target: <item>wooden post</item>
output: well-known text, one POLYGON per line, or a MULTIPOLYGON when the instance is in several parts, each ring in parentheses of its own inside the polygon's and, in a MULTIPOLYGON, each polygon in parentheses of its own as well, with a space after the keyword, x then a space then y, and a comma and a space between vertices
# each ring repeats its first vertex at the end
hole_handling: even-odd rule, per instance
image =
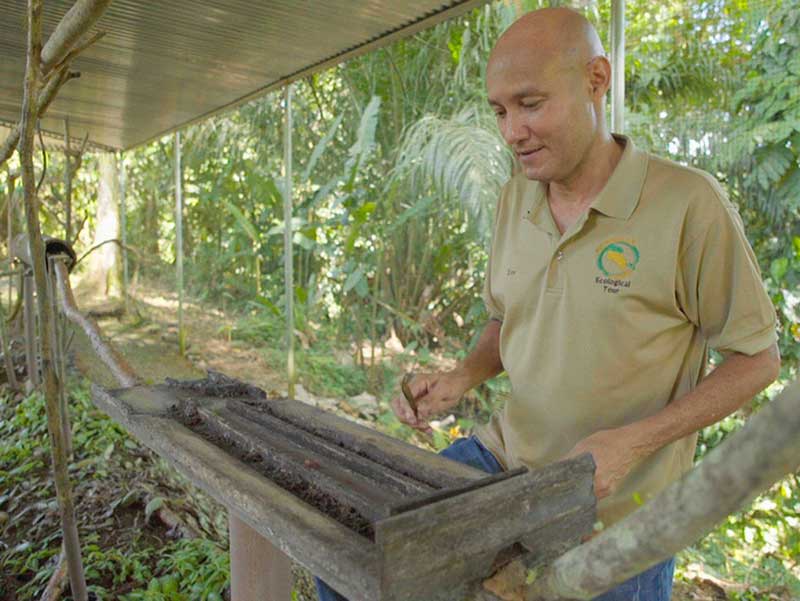
POLYGON ((178 330, 179 352, 181 355, 185 355, 185 335, 183 321, 183 299, 184 291, 183 268, 183 212, 182 189, 181 152, 181 141, 180 132, 176 132, 174 139, 174 152, 175 190, 176 254, 176 273, 178 293, 178 330))
MULTIPOLYGON (((42 44, 42 0, 28 0, 27 64, 25 75, 22 116, 20 128, 19 150, 24 194, 24 204, 33 274, 37 291, 37 305, 40 327, 41 362, 44 385, 44 395, 56 493, 60 510, 63 541, 73 597, 78 601, 87 601, 88 597, 81 556, 81 552, 71 488, 68 472, 68 464, 59 412, 59 387, 64 385, 59 379, 54 364, 51 342, 54 318, 48 296, 45 252, 39 220, 39 206, 33 162, 34 134, 38 115, 36 106, 43 75, 41 60, 42 44)), ((62 30, 60 22, 55 31, 62 30)))
POLYGON ((284 189, 284 221, 285 225, 284 238, 285 295, 286 304, 288 398, 294 399, 296 378, 294 356, 294 336, 293 293, 294 284, 293 280, 292 219, 292 85, 288 84, 284 90, 285 111, 284 130, 284 172, 285 176, 284 189))
POLYGON ((624 112, 625 76, 625 0, 612 0, 612 18, 610 30, 610 37, 612 72, 611 103, 612 131, 620 134, 624 132, 624 112))
POLYGON ((291 577, 291 562, 287 556, 232 512, 229 510, 229 533, 231 580, 231 601, 289 601, 291 597, 292 582, 291 577))

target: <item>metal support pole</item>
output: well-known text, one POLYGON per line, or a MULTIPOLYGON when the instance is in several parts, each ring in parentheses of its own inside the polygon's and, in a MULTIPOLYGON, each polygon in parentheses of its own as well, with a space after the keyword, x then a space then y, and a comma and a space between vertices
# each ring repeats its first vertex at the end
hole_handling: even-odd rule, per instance
POLYGON ((179 351, 181 355, 185 355, 185 335, 183 323, 183 298, 184 292, 183 269, 183 225, 182 179, 181 164, 181 143, 180 132, 176 132, 174 140, 175 149, 175 188, 176 214, 175 218, 176 222, 176 261, 178 296, 178 329, 179 351))
POLYGON ((64 127, 65 149, 64 153, 65 165, 64 178, 65 190, 64 195, 65 217, 65 240, 71 244, 73 243, 72 236, 72 177, 73 173, 70 140, 69 120, 67 116, 64 120, 64 127))
MULTIPOLYGON (((9 190, 7 204, 7 245, 9 264, 9 269, 13 269, 13 255, 11 246, 13 238, 13 222, 15 205, 14 201, 15 181, 9 171, 8 182, 9 190)), ((8 305, 10 311, 13 306, 13 278, 10 277, 8 284, 8 305)), ((22 290, 17 290, 17 295, 21 294, 22 290)))
MULTIPOLYGON (((19 390, 19 385, 16 377, 15 368, 11 351, 10 338, 6 324, 6 313, 0 302, 0 350, 2 350, 4 358, 4 365, 7 376, 9 387, 14 391, 19 390)), ((9 275, 9 281, 13 280, 13 275, 9 275)), ((10 301, 8 306, 11 306, 10 301)))
POLYGON ((612 0, 611 4, 612 12, 610 35, 611 58, 612 68, 611 97, 611 114, 612 132, 617 133, 624 133, 624 108, 625 86, 625 0, 612 0))
MULTIPOLYGON (((232 601, 289 601, 292 597, 291 561, 285 554, 234 513, 229 510, 229 536, 232 601)), ((291 134, 292 125, 291 104, 291 84, 285 88, 284 157, 284 213, 285 229, 284 242, 288 351, 288 397, 294 398, 295 369, 294 364, 292 240, 291 218, 292 214, 292 157, 291 134)))
POLYGON ((127 313, 128 305, 128 284, 129 280, 126 231, 126 187, 127 181, 124 154, 120 152, 119 161, 120 193, 120 234, 122 245, 123 280, 122 289, 123 300, 127 313))
POLYGON ((285 111, 284 132, 284 171, 285 175, 284 190, 284 221, 285 225, 284 238, 285 286, 287 329, 287 355, 288 395, 289 399, 294 399, 296 375, 295 371, 294 352, 293 280, 292 221, 292 85, 288 84, 284 90, 285 111))

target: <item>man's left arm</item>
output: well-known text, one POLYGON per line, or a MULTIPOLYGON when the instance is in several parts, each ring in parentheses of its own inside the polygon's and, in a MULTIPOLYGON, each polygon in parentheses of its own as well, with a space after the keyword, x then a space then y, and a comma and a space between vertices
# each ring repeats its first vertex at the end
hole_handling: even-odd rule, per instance
POLYGON ((780 366, 780 357, 777 345, 773 345, 751 356, 740 353, 732 353, 692 391, 670 403, 658 413, 618 428, 600 431, 579 442, 567 456, 571 457, 587 452, 592 453, 597 466, 595 478, 595 493, 598 498, 602 498, 614 492, 620 483, 638 463, 661 448, 721 420, 741 407, 778 377, 780 366))
POLYGON ((595 488, 598 499, 611 494, 638 463, 667 444, 685 437, 730 415, 776 379, 781 366, 775 331, 775 310, 764 289, 756 258, 746 238, 740 216, 716 180, 708 176, 697 188, 698 199, 691 205, 680 246, 675 285, 676 300, 683 314, 699 331, 710 347, 718 350, 726 359, 690 392, 673 400, 657 413, 614 429, 598 431, 577 444, 567 456, 573 456, 587 451, 593 453, 596 465, 595 488))

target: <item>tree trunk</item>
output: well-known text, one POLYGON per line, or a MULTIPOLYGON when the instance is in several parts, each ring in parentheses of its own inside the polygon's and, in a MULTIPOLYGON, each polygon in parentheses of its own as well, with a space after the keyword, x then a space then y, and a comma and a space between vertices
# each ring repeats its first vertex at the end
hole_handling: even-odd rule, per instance
MULTIPOLYGON (((112 153, 102 153, 99 158, 100 183, 97 204, 97 214, 95 234, 93 245, 97 245, 110 240, 118 240, 120 235, 119 202, 120 197, 116 158, 112 153)), ((112 242, 102 245, 89 255, 89 269, 88 280, 92 286, 99 287, 108 296, 117 296, 121 295, 120 258, 120 252, 118 244, 112 242)))

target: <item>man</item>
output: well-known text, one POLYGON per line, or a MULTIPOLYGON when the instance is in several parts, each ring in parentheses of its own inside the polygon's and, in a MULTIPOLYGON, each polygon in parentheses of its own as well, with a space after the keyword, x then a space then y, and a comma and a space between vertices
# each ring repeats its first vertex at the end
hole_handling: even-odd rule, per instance
MULTIPOLYGON (((568 9, 543 9, 522 16, 499 38, 487 65, 487 91, 501 134, 515 153, 520 167, 503 189, 499 200, 484 295, 491 319, 471 354, 452 372, 418 375, 409 385, 417 406, 416 416, 402 395, 391 403, 400 420, 420 430, 430 429, 426 419, 453 408, 468 389, 506 370, 513 392, 502 411, 470 438, 458 441, 443 454, 489 471, 525 465, 536 467, 586 452, 593 454, 599 518, 606 527, 621 519, 691 467, 698 430, 734 412, 777 377, 780 365, 776 343, 774 310, 763 289, 757 264, 743 233, 740 217, 712 176, 637 151, 630 139, 608 133, 604 102, 612 74, 596 31, 580 14, 568 9), (704 375, 709 345, 726 357, 710 375, 704 375)), ((598 598, 603 601, 666 601, 670 598, 674 559, 652 568, 598 598)))

